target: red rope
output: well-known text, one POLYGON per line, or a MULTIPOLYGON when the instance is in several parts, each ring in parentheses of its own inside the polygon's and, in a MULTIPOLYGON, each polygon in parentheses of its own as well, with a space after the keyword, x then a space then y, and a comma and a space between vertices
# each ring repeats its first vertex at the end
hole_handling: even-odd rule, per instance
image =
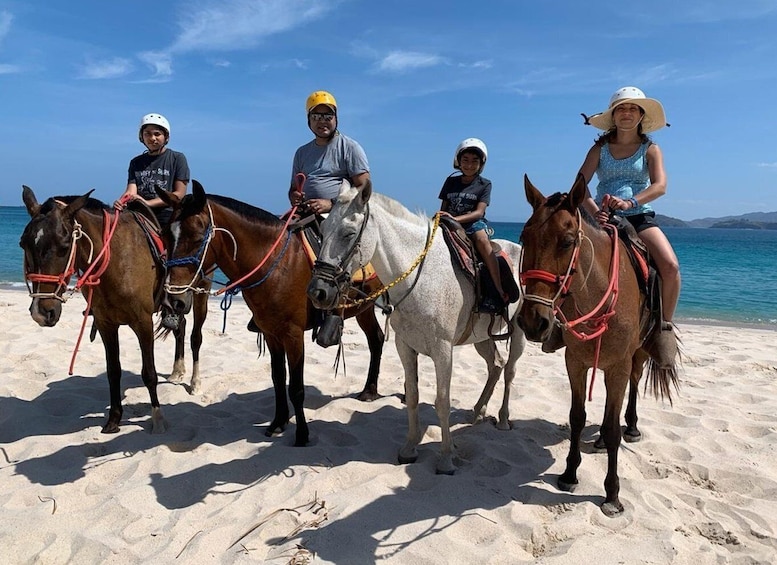
MULTIPOLYGON (((218 296, 238 286, 257 272, 270 258, 275 250, 281 242, 286 231, 291 222, 296 219, 295 214, 298 206, 294 205, 286 214, 286 221, 276 240, 268 251, 264 258, 248 273, 225 287, 220 289, 214 293, 214 296, 218 296)), ((301 194, 306 178, 304 174, 300 172, 295 176, 296 184, 296 192, 301 194)))

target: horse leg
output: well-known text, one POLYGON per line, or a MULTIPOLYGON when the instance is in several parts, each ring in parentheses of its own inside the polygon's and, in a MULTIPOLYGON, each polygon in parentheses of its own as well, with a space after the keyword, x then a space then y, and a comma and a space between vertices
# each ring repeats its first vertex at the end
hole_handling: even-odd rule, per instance
POLYGON ((512 383, 516 374, 517 362, 523 353, 526 341, 523 333, 514 321, 513 333, 510 342, 508 358, 507 362, 504 368, 504 387, 502 404, 499 411, 498 416, 497 428, 501 430, 507 430, 511 429, 509 417, 509 407, 510 395, 512 383))
POLYGON ((303 338, 304 334, 300 330, 299 338, 287 345, 286 350, 289 366, 289 398, 294 410, 296 425, 295 447, 305 447, 309 441, 309 431, 304 412, 304 345, 303 338))
POLYGON ((437 391, 436 389, 435 408, 441 430, 441 443, 440 454, 436 469, 436 474, 454 475, 456 468, 453 462, 453 444, 450 432, 450 388, 453 359, 453 346, 450 342, 440 341, 438 344, 439 350, 434 354, 433 359, 435 367, 437 391))
POLYGON ((186 332, 186 319, 184 315, 179 315, 179 322, 177 327, 172 331, 175 339, 175 348, 173 369, 168 380, 171 382, 181 382, 186 372, 185 365, 185 356, 184 343, 186 332))
POLYGON ((102 433, 117 433, 123 413, 123 409, 121 403, 121 367, 119 353, 118 326, 114 325, 107 325, 101 322, 96 322, 100 335, 104 345, 106 360, 106 372, 109 385, 110 407, 107 421, 102 429, 102 433))
POLYGON ((573 492, 578 483, 576 472, 581 462, 580 445, 580 440, 586 419, 585 401, 587 368, 581 364, 570 361, 570 354, 567 349, 566 360, 568 375, 571 391, 571 403, 569 415, 570 431, 570 445, 564 473, 558 478, 558 486, 562 491, 573 492))
POLYGON ((417 447, 421 439, 421 431, 418 407, 419 398, 418 383, 418 354, 397 334, 395 340, 395 345, 404 369, 405 379, 405 401, 408 418, 408 432, 405 445, 399 451, 398 460, 400 464, 414 463, 418 458, 417 447))
POLYGON ((626 428, 622 438, 627 442, 632 443, 642 440, 642 435, 637 426, 638 417, 637 414, 637 403, 639 384, 645 363, 650 357, 642 350, 638 348, 633 357, 630 378, 628 403, 625 414, 626 424, 626 428))
POLYGON ((365 401, 372 401, 379 398, 378 389, 378 379, 384 342, 384 333, 375 315, 374 308, 372 307, 356 315, 357 322, 367 338, 370 355, 370 361, 367 379, 363 390, 357 397, 358 400, 365 401))
POLYGON ((150 315, 147 320, 143 321, 139 327, 133 327, 139 342, 141 350, 142 364, 141 374, 144 384, 149 392, 152 410, 151 418, 152 420, 152 433, 156 434, 166 432, 167 426, 163 416, 157 394, 158 378, 155 366, 154 351, 154 334, 153 325, 150 315))
POLYGON ((277 341, 273 336, 265 335, 265 342, 270 353, 271 367, 271 375, 273 384, 275 400, 275 415, 265 432, 265 436, 270 437, 277 432, 279 433, 285 430, 285 427, 289 420, 289 411, 286 393, 286 363, 285 352, 282 344, 277 341))
POLYGON ((200 293, 194 297, 193 318, 193 325, 190 340, 190 345, 192 353, 192 371, 190 383, 190 394, 199 394, 201 390, 201 386, 199 360, 200 349, 203 341, 202 334, 202 328, 207 317, 208 299, 208 294, 200 293))
POLYGON ((630 374, 630 366, 616 366, 605 374, 605 382, 607 391, 605 411, 601 434, 607 447, 608 469, 604 483, 606 495, 605 502, 602 506, 602 512, 606 515, 611 517, 623 512, 624 508, 619 499, 618 454, 621 441, 620 415, 627 382, 630 374))
POLYGON ((498 354, 494 340, 488 339, 480 342, 474 343, 474 346, 479 355, 486 361, 488 374, 487 380, 482 392, 473 409, 473 423, 477 423, 485 420, 487 409, 487 405, 493 393, 496 383, 499 379, 502 373, 502 367, 495 361, 498 354))

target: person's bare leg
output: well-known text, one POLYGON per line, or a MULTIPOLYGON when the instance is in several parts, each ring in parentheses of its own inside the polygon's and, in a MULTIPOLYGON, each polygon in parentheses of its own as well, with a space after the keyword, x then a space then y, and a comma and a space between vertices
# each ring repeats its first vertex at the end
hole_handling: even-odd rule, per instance
POLYGON ((642 231, 639 235, 646 245, 655 262, 662 280, 662 312, 664 321, 672 322, 679 297, 681 285, 681 278, 678 259, 670 243, 663 232, 658 227, 652 227, 642 231))

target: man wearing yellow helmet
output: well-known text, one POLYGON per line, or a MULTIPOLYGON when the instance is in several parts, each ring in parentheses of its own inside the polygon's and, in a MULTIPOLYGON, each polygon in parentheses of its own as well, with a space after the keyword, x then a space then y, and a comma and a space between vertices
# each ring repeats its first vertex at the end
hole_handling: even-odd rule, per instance
POLYGON ((121 210, 132 200, 143 200, 154 212, 161 225, 165 225, 172 211, 157 195, 155 189, 159 187, 169 192, 173 192, 180 198, 184 198, 190 177, 188 163, 184 154, 168 148, 170 133, 170 125, 165 117, 156 113, 149 113, 141 119, 138 135, 139 140, 146 147, 146 151, 132 159, 129 166, 127 187, 122 195, 114 204, 114 208, 121 210))
POLYGON ((353 186, 360 186, 370 178, 369 166, 365 152, 357 142, 339 132, 336 99, 327 91, 315 91, 307 99, 306 104, 307 124, 315 136, 312 141, 298 148, 294 156, 289 197, 292 206, 302 206, 304 214, 322 214, 330 211, 344 180, 348 180, 353 186), (298 191, 295 180, 298 173, 303 173, 306 178, 301 194, 298 191))

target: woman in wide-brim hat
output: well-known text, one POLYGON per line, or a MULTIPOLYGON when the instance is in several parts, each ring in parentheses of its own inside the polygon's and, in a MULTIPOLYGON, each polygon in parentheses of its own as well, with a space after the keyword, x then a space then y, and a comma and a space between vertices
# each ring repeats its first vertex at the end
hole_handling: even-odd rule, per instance
POLYGON ((652 357, 662 366, 672 366, 677 354, 677 346, 672 322, 679 295, 681 283, 678 259, 669 241, 655 220, 655 213, 650 203, 666 193, 667 180, 660 148, 646 135, 667 125, 664 109, 658 100, 647 98, 640 89, 630 86, 619 89, 613 94, 606 110, 587 119, 588 123, 604 131, 588 152, 580 171, 588 183, 596 173, 598 182, 595 199, 589 195, 583 206, 602 223, 608 221, 611 212, 621 216, 633 225, 655 262, 662 280, 662 308, 663 322, 660 331, 654 333, 654 339, 645 345, 652 357))

